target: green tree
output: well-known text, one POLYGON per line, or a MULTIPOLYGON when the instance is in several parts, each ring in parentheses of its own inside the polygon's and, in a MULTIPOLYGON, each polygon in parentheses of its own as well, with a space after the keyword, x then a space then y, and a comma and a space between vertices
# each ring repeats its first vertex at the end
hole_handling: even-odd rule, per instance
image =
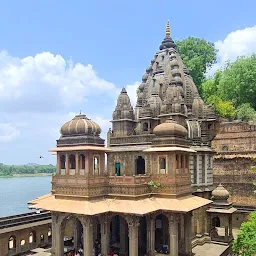
POLYGON ((179 52, 184 63, 188 69, 197 87, 201 96, 201 86, 205 78, 205 74, 207 70, 216 62, 216 57, 217 51, 214 46, 214 43, 208 42, 203 39, 193 37, 189 37, 181 41, 175 41, 179 52))
POLYGON ((217 70, 213 77, 206 80, 202 83, 202 97, 206 102, 208 98, 213 95, 216 96, 218 96, 218 88, 220 80, 222 76, 222 72, 221 70, 217 70))
POLYGON ((256 118, 256 112, 251 106, 249 103, 245 103, 238 106, 238 108, 236 110, 236 115, 237 119, 243 120, 244 121, 248 121, 253 119, 256 118))
POLYGON ((223 118, 234 119, 235 115, 236 115, 235 111, 235 107, 233 106, 232 102, 228 101, 223 101, 219 96, 211 95, 207 100, 207 104, 212 104, 216 113, 223 117, 223 118))
POLYGON ((250 256, 255 255, 256 251, 256 212, 250 213, 249 220, 243 223, 242 224, 236 240, 234 242, 232 248, 234 255, 239 256, 250 256))
POLYGON ((251 55, 253 56, 247 57, 242 56, 238 58, 235 62, 228 62, 225 67, 221 78, 219 82, 218 91, 219 89, 219 94, 223 100, 232 101, 236 107, 244 103, 250 103, 255 110, 256 108, 256 54, 251 55))

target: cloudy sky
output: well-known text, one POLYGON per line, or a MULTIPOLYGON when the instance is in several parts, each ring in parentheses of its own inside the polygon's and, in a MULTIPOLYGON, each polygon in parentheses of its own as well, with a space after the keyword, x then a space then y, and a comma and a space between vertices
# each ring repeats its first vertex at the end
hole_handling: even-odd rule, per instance
POLYGON ((121 88, 125 85, 134 104, 136 96, 136 88, 146 68, 164 37, 165 23, 169 18, 171 25, 171 34, 176 41, 191 36, 199 37, 214 42, 219 50, 218 57, 218 62, 209 73, 213 73, 218 68, 228 59, 233 60, 239 55, 248 55, 256 50, 256 25, 255 14, 256 4, 255 0, 238 1, 222 0, 209 1, 199 0, 181 2, 180 0, 162 0, 120 1, 116 0, 100 1, 27 0, 20 1, 10 0, 0 2, 0 127, 0 162, 11 164, 39 163, 43 164, 55 163, 55 157, 48 153, 48 149, 55 146, 61 125, 81 111, 100 124, 103 130, 102 138, 110 126, 110 120, 117 96, 121 88), (39 160, 40 155, 45 157, 39 160))

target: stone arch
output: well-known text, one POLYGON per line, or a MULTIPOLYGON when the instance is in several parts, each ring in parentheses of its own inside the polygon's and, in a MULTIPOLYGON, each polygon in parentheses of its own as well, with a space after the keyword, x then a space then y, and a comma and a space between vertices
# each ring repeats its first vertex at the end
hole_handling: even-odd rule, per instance
POLYGON ((168 216, 162 213, 160 213, 156 216, 155 221, 155 250, 159 253, 163 253, 167 254, 169 253, 170 243, 169 224, 169 220, 168 216))
POLYGON ((60 168, 62 169, 66 169, 66 156, 64 155, 60 155, 60 168))
POLYGON ((139 255, 147 255, 147 225, 147 221, 145 216, 141 217, 140 218, 138 233, 138 247, 139 255))
POLYGON ((143 131, 148 131, 149 129, 149 127, 148 122, 144 122, 143 125, 143 131))
POLYGON ((76 169, 76 162, 75 155, 74 154, 70 154, 69 157, 69 168, 72 169, 76 169))
POLYGON ((25 252, 26 250, 26 240, 22 238, 20 241, 20 250, 21 252, 25 252))
POLYGON ((138 157, 135 161, 135 169, 136 175, 141 174, 145 174, 145 160, 142 156, 138 156, 138 157))
POLYGON ((220 218, 217 216, 216 216, 212 218, 212 227, 216 228, 214 227, 220 227, 220 218))
POLYGON ((110 234, 109 232, 110 238, 110 249, 119 255, 129 255, 129 247, 128 228, 128 220, 126 216, 124 216, 117 214, 114 214, 110 215, 110 234), (119 248, 115 247, 115 244, 119 244, 117 243, 121 244, 119 248))
POLYGON ((83 238, 82 240, 83 234, 83 223, 82 218, 79 217, 81 216, 75 216, 71 214, 66 214, 62 216, 61 216, 59 220, 62 235, 63 243, 63 248, 70 248, 70 247, 78 249, 83 248, 83 238))
POLYGON ((34 230, 30 232, 29 235, 29 244, 37 243, 36 242, 36 233, 34 230))
POLYGON ((8 249, 9 255, 11 255, 16 252, 17 244, 16 236, 12 235, 12 237, 11 235, 8 241, 8 249))

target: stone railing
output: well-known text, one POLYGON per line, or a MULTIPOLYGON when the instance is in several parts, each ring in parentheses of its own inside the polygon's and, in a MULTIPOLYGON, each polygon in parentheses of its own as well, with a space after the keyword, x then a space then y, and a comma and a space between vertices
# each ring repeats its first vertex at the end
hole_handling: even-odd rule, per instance
POLYGON ((147 184, 151 179, 152 178, 148 175, 135 175, 131 176, 109 176, 109 184, 125 184, 129 185, 134 184, 134 185, 139 184, 147 184))
POLYGON ((107 182, 107 178, 104 176, 99 176, 89 177, 85 177, 81 175, 55 175, 53 176, 52 177, 52 184, 55 185, 66 185, 66 186, 70 185, 74 185, 78 186, 81 185, 83 186, 87 184, 88 185, 102 184, 107 182))

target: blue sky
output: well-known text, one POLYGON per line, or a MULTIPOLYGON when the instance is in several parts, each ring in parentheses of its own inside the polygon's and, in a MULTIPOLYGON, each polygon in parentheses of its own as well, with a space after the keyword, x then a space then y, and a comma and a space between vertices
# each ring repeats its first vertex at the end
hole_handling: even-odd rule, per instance
POLYGON ((198 1, 143 1, 81 1, 46 0, 36 1, 32 0, 16 1, 8 0, 0 2, 0 29, 1 33, 0 50, 0 144, 1 162, 8 164, 25 164, 30 162, 45 163, 55 163, 55 157, 47 153, 48 149, 55 146, 61 124, 70 119, 80 110, 99 123, 103 129, 102 138, 110 125, 108 121, 111 117, 117 95, 122 85, 127 88, 133 102, 135 101, 135 90, 145 70, 164 37, 165 25, 169 18, 171 26, 171 34, 176 41, 191 36, 199 37, 214 42, 219 50, 218 62, 210 72, 211 74, 228 59, 234 60, 240 54, 248 55, 256 50, 256 23, 255 16, 256 2, 251 0, 243 1, 198 1), (44 155, 44 159, 39 159, 40 155, 44 155))

